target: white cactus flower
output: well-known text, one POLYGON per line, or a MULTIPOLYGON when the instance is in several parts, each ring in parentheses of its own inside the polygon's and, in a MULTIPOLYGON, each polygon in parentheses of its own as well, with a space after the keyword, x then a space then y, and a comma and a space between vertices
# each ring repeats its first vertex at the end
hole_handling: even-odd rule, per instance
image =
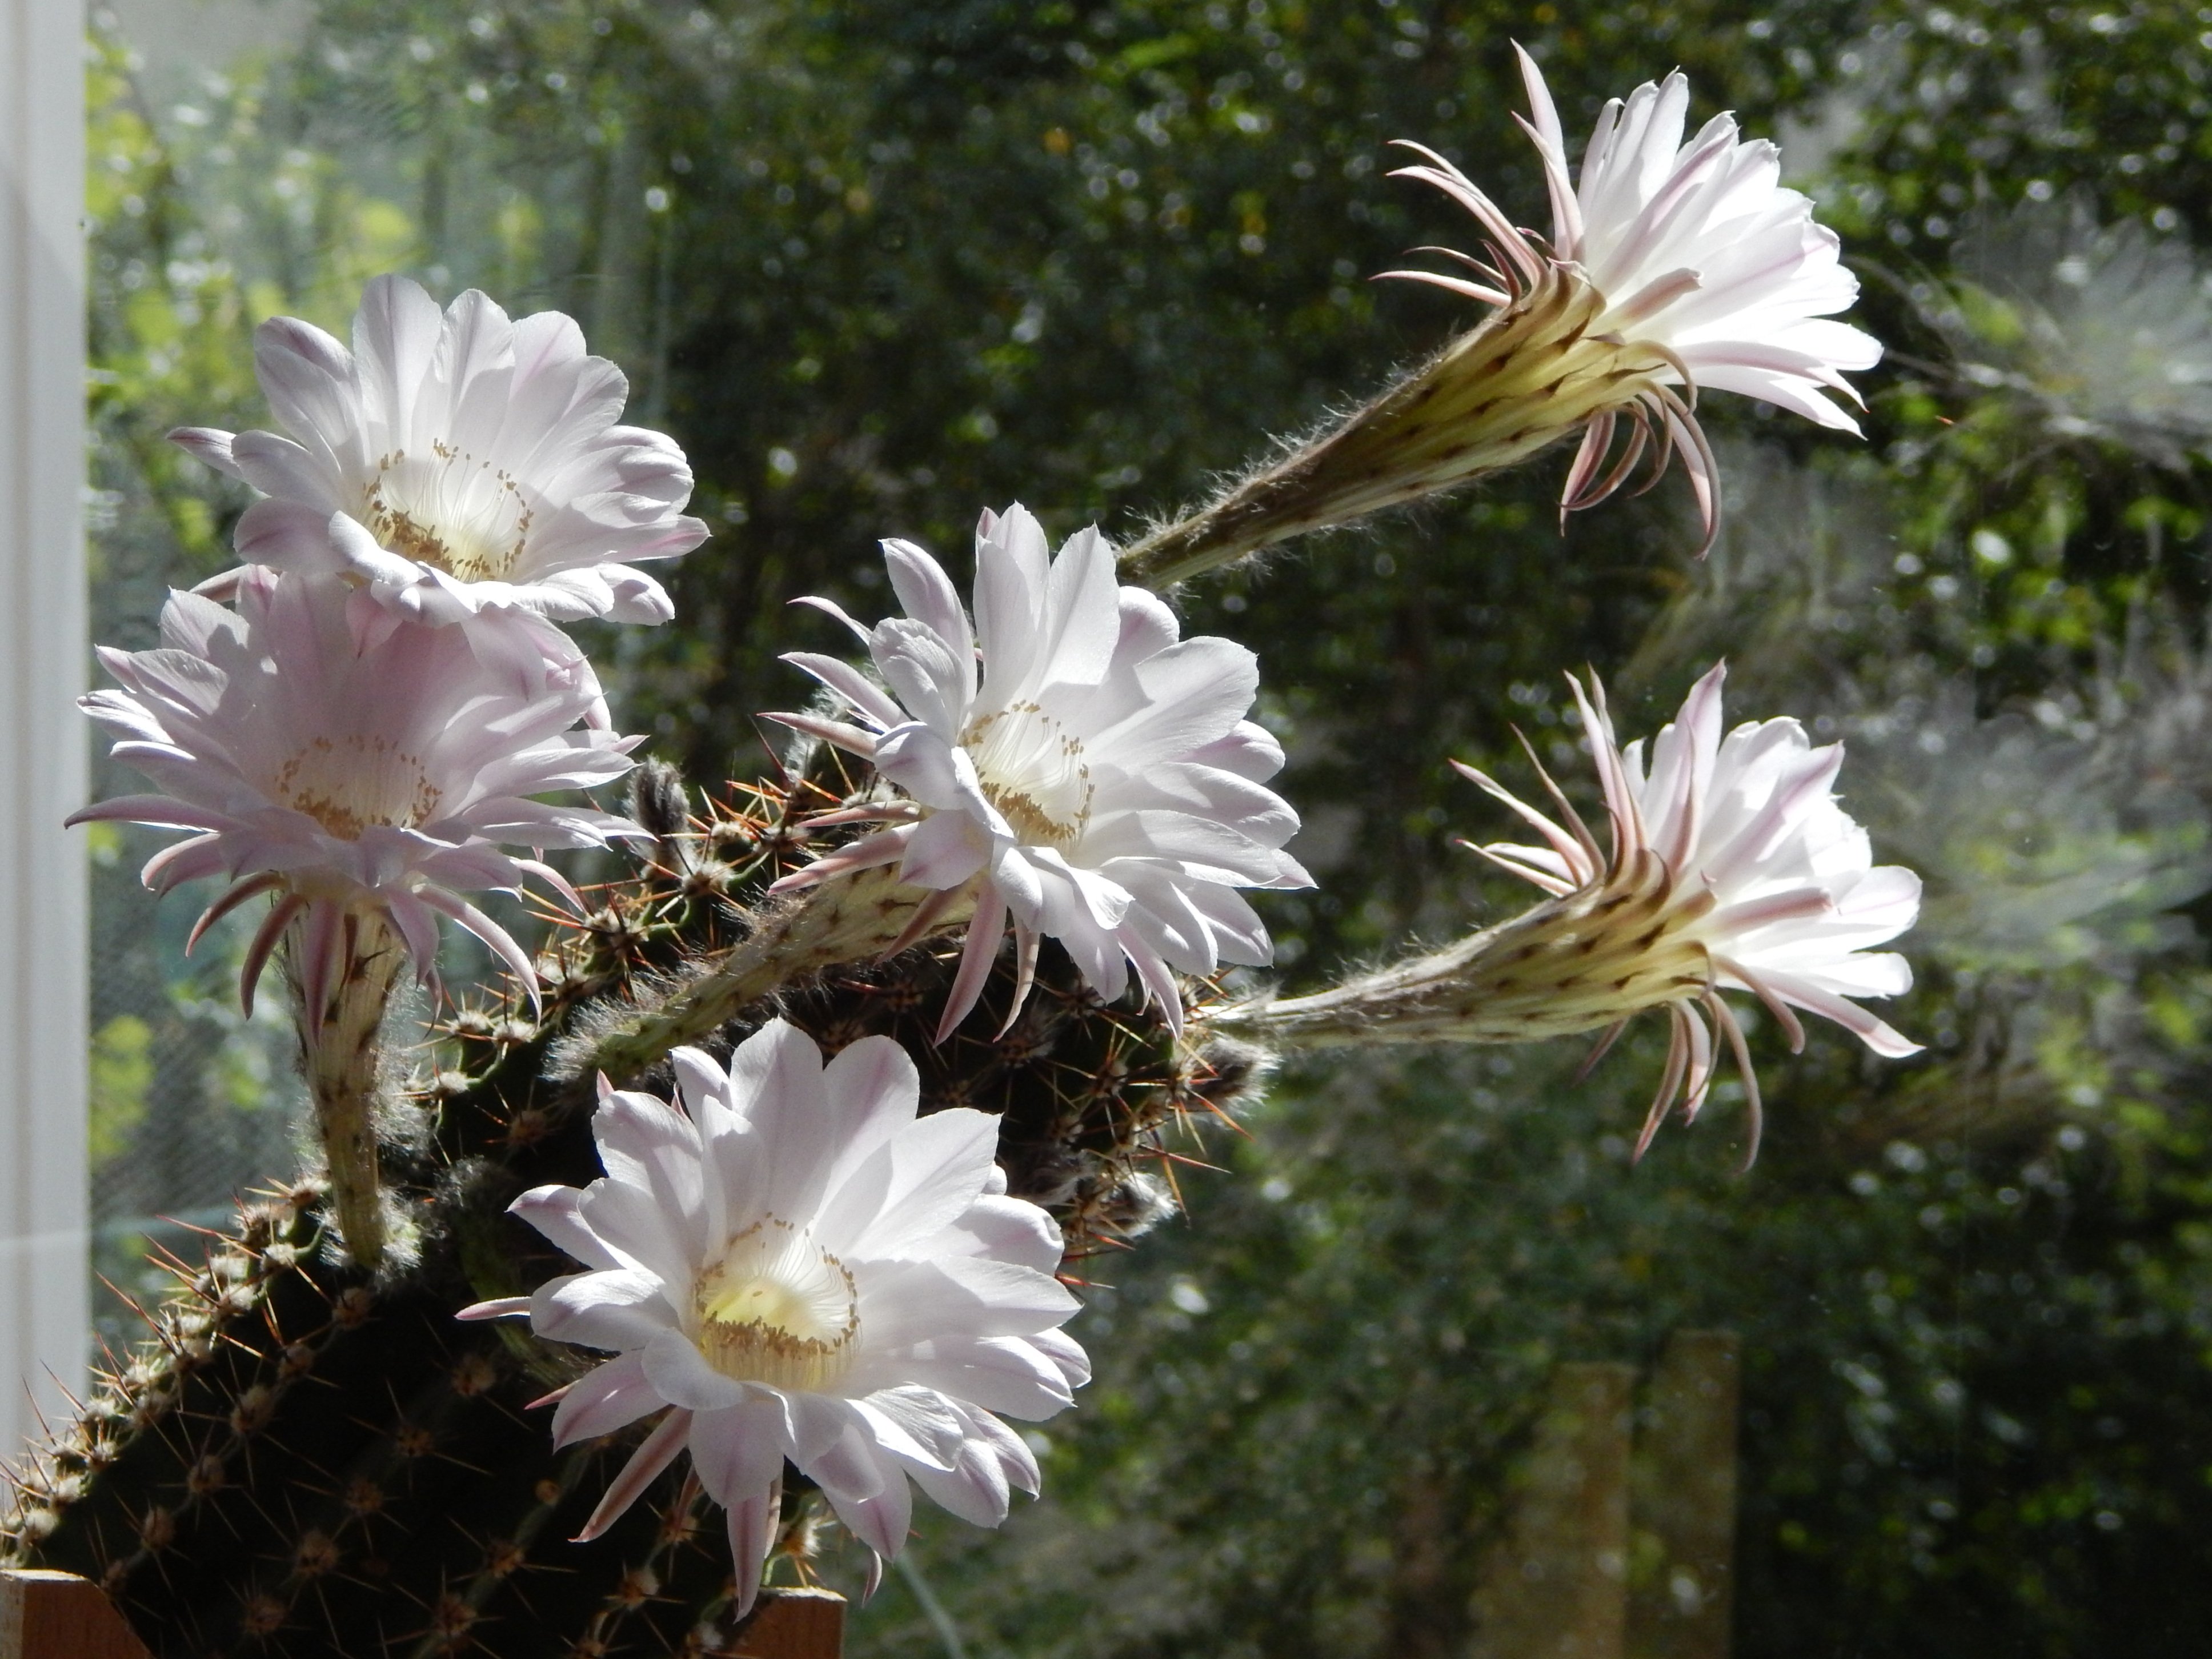
POLYGON ((295 921, 302 939, 295 958, 307 1007, 319 1011, 345 965, 350 923, 367 914, 388 921, 422 975, 432 970, 441 914, 489 944, 526 985, 535 983, 527 952, 464 893, 519 888, 532 874, 574 900, 567 881, 538 860, 501 853, 501 843, 533 848, 592 847, 638 830, 626 820, 582 806, 547 805, 532 796, 605 784, 628 772, 635 741, 576 723, 603 708, 598 683, 580 655, 553 652, 559 633, 534 616, 506 617, 466 630, 408 622, 331 578, 252 568, 238 582, 235 611, 195 593, 173 593, 163 612, 161 647, 132 653, 102 647, 100 659, 121 687, 82 697, 85 712, 118 735, 111 756, 150 779, 161 793, 116 798, 82 810, 70 822, 123 821, 195 832, 149 860, 143 879, 161 892, 194 878, 222 874, 234 882, 198 921, 193 941, 217 918, 262 892, 276 900, 246 954, 241 986, 247 1002, 270 953, 295 921))
POLYGON ((801 653, 785 658, 827 685, 859 724, 793 714, 774 717, 864 757, 903 797, 831 817, 891 823, 786 878, 780 887, 802 887, 854 870, 897 863, 902 878, 944 895, 908 935, 971 891, 975 907, 939 1040, 972 1010, 1011 917, 1021 972, 1008 1023, 1026 995, 1041 937, 1059 940, 1100 997, 1113 1000, 1127 989, 1130 967, 1170 1022, 1180 1025, 1183 1005, 1175 975, 1270 961, 1272 941, 1238 887, 1308 887, 1311 878, 1281 848, 1299 826, 1296 812, 1263 784, 1283 763, 1281 747, 1246 714, 1257 691, 1257 660, 1249 649, 1220 637, 1180 639, 1175 615, 1150 592, 1116 585, 1113 549, 1091 529, 1077 532, 1054 558, 1036 518, 1018 506, 981 520, 974 623, 941 566, 910 542, 884 544, 892 585, 907 613, 866 629, 827 604, 866 644, 888 691, 837 659, 801 653))
POLYGON ((1604 851, 1547 778, 1564 827, 1471 768, 1458 768, 1538 830, 1544 845, 1492 844, 1474 849, 1564 902, 1585 941, 1610 929, 1633 945, 1603 971, 1562 989, 1557 1005, 1578 1008, 1585 1027, 1607 1026, 1600 1052, 1637 1012, 1664 1005, 1673 1022, 1669 1058, 1638 1149, 1641 1152, 1676 1098, 1693 1118, 1713 1080, 1714 1027, 1728 1039, 1745 1081, 1756 1146, 1759 1091, 1739 1025, 1720 992, 1732 989, 1757 995, 1798 1048, 1805 1039, 1797 1009, 1839 1024, 1877 1054, 1900 1058, 1920 1048, 1851 999, 1901 994, 1912 984, 1905 957, 1869 950, 1910 928, 1918 915, 1922 883, 1910 869, 1873 864, 1868 836, 1836 800, 1832 787, 1844 757, 1840 743, 1814 747, 1794 718, 1747 723, 1723 737, 1721 691, 1726 666, 1718 664, 1694 685, 1678 715, 1653 740, 1647 773, 1642 739, 1620 748, 1599 687, 1573 686, 1611 823, 1611 846, 1604 851))
POLYGON ((1391 272, 1504 308, 1541 285, 1553 261, 1568 265, 1601 295, 1596 315, 1576 319, 1577 336, 1613 341, 1656 365, 1625 385, 1631 396, 1589 417, 1562 498, 1563 512, 1594 505, 1626 482, 1649 445, 1657 465, 1679 453, 1691 478, 1711 541, 1719 513, 1716 463, 1691 407, 1697 390, 1723 390, 1758 398, 1833 429, 1857 432, 1856 421, 1826 393, 1859 402, 1843 373, 1872 368, 1882 355, 1877 340, 1831 317, 1855 302, 1857 280, 1840 262, 1838 238, 1814 221, 1811 200, 1779 185, 1779 150, 1769 140, 1743 140, 1732 114, 1718 114, 1684 143, 1689 86, 1679 71, 1605 105, 1589 142, 1577 179, 1570 176, 1562 125, 1536 63, 1516 46, 1533 118, 1523 122, 1545 167, 1553 219, 1548 250, 1522 231, 1455 166, 1419 144, 1425 163, 1397 173, 1437 186, 1469 210, 1486 233, 1494 267, 1460 256, 1483 280, 1409 270, 1391 272), (1607 465, 1621 418, 1631 425, 1626 447, 1607 465))
MULTIPOLYGON (((265 493, 240 520, 234 545, 249 564, 343 573, 387 604, 425 621, 460 622, 486 609, 525 608, 560 622, 599 616, 653 624, 673 615, 667 592, 633 562, 680 556, 706 539, 706 525, 682 514, 693 480, 681 450, 665 434, 617 424, 629 386, 614 363, 586 353, 581 331, 568 316, 547 311, 514 321, 480 291, 464 292, 444 313, 417 283, 386 275, 370 282, 353 326, 353 350, 301 319, 273 318, 256 331, 256 362, 261 385, 284 434, 183 428, 169 435, 191 454, 265 493)), ((201 590, 227 598, 237 572, 201 590)))
POLYGON ((864 1036, 825 1064, 811 1038, 776 1019, 738 1046, 726 1068, 690 1048, 672 1053, 681 1104, 605 1087, 593 1125, 606 1175, 582 1190, 553 1184, 526 1194, 512 1209, 586 1267, 524 1297, 472 1306, 461 1317, 528 1316, 538 1335, 615 1354, 561 1393, 552 1430, 563 1446, 666 1411, 598 1504, 580 1538, 602 1534, 678 1455, 688 1450, 704 1491, 726 1510, 740 1615, 752 1605, 779 1513, 778 1492, 787 1459, 817 1483, 842 1523, 882 1561, 897 1555, 908 1532, 912 1481, 953 1514, 983 1526, 1004 1520, 1012 1489, 1038 1490, 1035 1457, 999 1415, 1042 1420, 1065 1408, 1090 1371, 1082 1349, 1058 1329, 1079 1305, 1055 1277, 1063 1247, 1059 1228, 1038 1206, 1005 1195, 994 1115, 963 1108, 919 1117, 916 1066, 892 1039, 864 1036))

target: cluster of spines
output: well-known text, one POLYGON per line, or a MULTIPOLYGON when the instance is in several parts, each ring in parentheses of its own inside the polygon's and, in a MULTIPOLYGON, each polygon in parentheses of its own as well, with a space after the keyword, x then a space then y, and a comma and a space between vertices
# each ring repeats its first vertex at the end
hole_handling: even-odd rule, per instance
MULTIPOLYGON (((0 1521, 0 1546, 10 1561, 26 1561, 98 1478, 143 1437, 170 1433, 182 1410, 185 1387, 214 1362, 232 1327, 262 1312, 272 1278, 297 1270, 309 1208, 321 1195, 319 1188, 309 1182, 265 1202, 242 1207, 234 1234, 213 1239, 200 1267, 169 1253, 155 1259, 175 1282, 175 1290, 150 1310, 125 1297, 149 1332, 126 1356, 107 1352, 88 1400, 79 1402, 70 1421, 7 1472, 11 1499, 0 1521)), ((136 1512, 137 1550, 112 1557, 111 1583, 164 1550, 173 1538, 179 1514, 224 1488, 232 1462, 273 1418, 279 1395, 313 1367, 315 1334, 304 1334, 287 1348, 276 1376, 240 1393, 226 1415, 225 1433, 208 1443, 191 1461, 174 1504, 149 1503, 136 1512)))
POLYGON ((244 1213, 234 1237, 213 1239, 201 1266, 172 1261, 177 1290, 145 1316, 152 1335, 125 1361, 106 1369, 71 1427, 19 1470, 7 1528, 12 1558, 80 1571, 102 1583, 161 1654, 539 1655, 547 1628, 577 1632, 565 1652, 608 1654, 637 1638, 651 1651, 734 1652, 727 1556, 693 1486, 684 1482, 584 1553, 566 1544, 628 1449, 610 1440, 550 1454, 542 1417, 523 1410, 560 1359, 520 1334, 453 1326, 437 1290, 361 1281, 319 1250, 318 1193, 306 1189, 244 1213))

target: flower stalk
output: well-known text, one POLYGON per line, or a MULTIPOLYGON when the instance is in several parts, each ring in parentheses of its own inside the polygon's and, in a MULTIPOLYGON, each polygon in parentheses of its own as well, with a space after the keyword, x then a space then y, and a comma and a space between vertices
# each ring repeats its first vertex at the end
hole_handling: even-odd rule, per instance
POLYGON ((405 947, 377 912, 356 908, 346 911, 334 941, 313 939, 308 918, 294 922, 287 941, 287 963, 295 990, 303 1066, 327 1166, 334 1208, 346 1250, 357 1265, 372 1271, 381 1262, 389 1242, 378 1158, 376 1123, 386 1075, 381 1030, 392 992, 409 963, 405 947), (335 971, 319 973, 317 959, 326 952, 335 971))
POLYGON ((779 992, 831 968, 895 953, 939 933, 965 925, 974 911, 974 886, 948 894, 904 883, 890 869, 867 869, 775 901, 755 916, 752 932, 706 970, 659 1002, 610 1029, 556 1048, 553 1070, 563 1077, 601 1073, 619 1084, 634 1080, 675 1048, 708 1038, 722 1025, 779 992))
POLYGON ((1710 892, 1680 892, 1659 857, 1644 848, 1603 884, 1544 902, 1520 916, 1456 942, 1308 996, 1233 1003, 1200 1016, 1210 1029, 1301 1050, 1383 1043, 1504 1043, 1547 1039, 1611 1027, 1640 1012, 1707 993, 1713 971, 1703 945, 1680 932, 1681 923, 1713 908, 1710 892))
POLYGON ((1610 410, 1634 407, 1676 373, 1672 354, 1649 343, 1627 341, 1595 326, 1607 307, 1605 297, 1573 266, 1531 261, 1504 267, 1522 285, 1513 301, 1330 430, 1189 516, 1158 530, 1121 553, 1121 579, 1158 590, 1241 560, 1291 537, 1354 521, 1370 514, 1459 486, 1517 464, 1610 410))

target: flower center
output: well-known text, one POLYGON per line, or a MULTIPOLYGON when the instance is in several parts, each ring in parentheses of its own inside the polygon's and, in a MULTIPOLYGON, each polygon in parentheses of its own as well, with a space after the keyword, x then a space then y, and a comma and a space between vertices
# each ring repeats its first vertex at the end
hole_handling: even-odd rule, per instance
POLYGON ((726 1377, 800 1392, 820 1392, 848 1372, 858 1350, 857 1291, 852 1274, 837 1258, 817 1245, 808 1230, 769 1216, 732 1238, 722 1261, 702 1274, 695 1289, 696 1344, 710 1365, 726 1377))
POLYGON ((507 579, 520 561, 535 513, 524 502, 519 482, 509 473, 439 441, 426 456, 396 451, 379 459, 376 477, 363 489, 364 520, 383 546, 405 558, 431 566, 464 580, 507 579))
POLYGON ((356 735, 339 738, 316 738, 291 757, 277 771, 270 791, 271 798, 311 817, 332 836, 355 841, 369 825, 412 827, 434 817, 443 793, 428 779, 422 761, 384 737, 356 735))
POLYGON ((1066 847, 1079 839, 1087 823, 1095 791, 1081 741, 1031 701, 976 718, 962 735, 960 744, 975 763, 981 790, 1024 843, 1066 847))

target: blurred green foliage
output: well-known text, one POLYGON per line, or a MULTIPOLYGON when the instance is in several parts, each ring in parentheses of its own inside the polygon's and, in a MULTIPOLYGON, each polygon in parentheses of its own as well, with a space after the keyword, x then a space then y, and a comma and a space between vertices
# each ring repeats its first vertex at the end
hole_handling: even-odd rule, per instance
MULTIPOLYGON (((1919 992, 1893 1016, 1931 1052, 1880 1065, 1827 1030, 1797 1059, 1758 1033, 1771 1127, 1757 1170, 1737 1176, 1734 1087, 1632 1170, 1625 1139, 1659 1070, 1655 1031, 1638 1032, 1586 1083, 1555 1049, 1313 1064, 1278 1079, 1271 1103, 1181 1177, 1191 1212, 1113 1268, 1079 1328, 1101 1366, 1078 1412, 1046 1427, 1048 1498, 990 1537, 926 1518, 917 1561, 972 1654, 1446 1656, 1465 1649, 1468 1594, 1542 1376, 1558 1358, 1650 1360, 1670 1329, 1725 1325, 1746 1340, 1736 1649, 1746 1656, 2194 1654, 2212 1611, 2212 1155, 2205 1114, 2212 683, 2203 652, 2207 470, 2052 427, 2046 407, 1963 373, 1944 307, 2002 333, 1950 267, 1974 216, 2082 192, 2095 215, 2212 242, 2212 13, 2175 5, 1640 4, 737 0, 322 0, 304 37, 155 108, 124 44, 102 34, 93 69, 94 337, 103 639, 144 644, 162 584, 218 569, 240 496, 161 444, 171 424, 253 425, 250 327, 278 308, 339 325, 363 275, 386 267, 571 313, 632 374, 635 417, 677 433, 716 538, 675 569, 676 627, 595 634, 631 726, 705 782, 766 764, 752 714, 800 694, 778 652, 831 645, 795 594, 884 608, 875 538, 908 534, 955 557, 978 508, 1021 498, 1062 532, 1094 520, 1124 535, 1376 384, 1467 318, 1444 296, 1366 279, 1462 228, 1438 201, 1383 179, 1394 137, 1436 144, 1522 216, 1540 211, 1508 42, 1541 57, 1572 130, 1606 97, 1680 63, 1697 101, 1777 132, 1867 283, 1862 318, 1889 343, 1860 447, 1716 397, 1731 527, 1702 568, 1676 485, 1557 525, 1558 457, 1464 498, 1302 547, 1184 596, 1188 624, 1255 645, 1320 893, 1268 896, 1288 984, 1521 902, 1448 840, 1499 829, 1445 757, 1525 781, 1510 727, 1577 775, 1559 673, 1590 663, 1613 680, 1624 731, 1648 731, 1717 654, 1741 717, 1790 713, 1852 744, 1843 787, 1883 852, 1929 876, 1919 992)), ((215 1047, 186 1093, 115 1133, 211 1135, 209 1101, 251 1102, 253 1050, 215 1047)), ((154 937, 119 876, 100 889, 133 996, 177 972, 174 908, 154 937)), ((943 1638, 900 1583, 857 1617, 856 1653, 925 1656, 943 1638)), ((112 1098, 140 1086, 125 1025, 108 1020, 112 1098)), ((216 975, 166 1004, 209 1019, 216 975)))

